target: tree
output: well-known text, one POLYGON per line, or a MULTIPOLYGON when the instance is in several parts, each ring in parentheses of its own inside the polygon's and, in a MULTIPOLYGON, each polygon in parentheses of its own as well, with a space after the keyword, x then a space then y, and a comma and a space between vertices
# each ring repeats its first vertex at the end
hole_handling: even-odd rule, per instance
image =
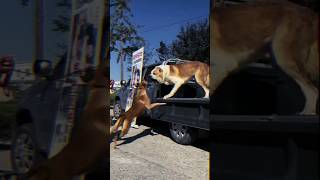
MULTIPOLYGON (((66 14, 61 14, 59 15, 52 21, 53 25, 52 31, 64 33, 68 33, 70 30, 70 17, 71 13, 64 13, 66 14)), ((61 9, 65 9, 66 11, 70 11, 72 6, 71 4, 71 0, 58 0, 56 3, 56 7, 57 7, 61 9)), ((60 42, 56 44, 60 49, 64 50, 68 48, 68 47, 67 43, 64 42, 60 42)), ((58 56, 62 57, 63 56, 65 52, 64 52, 60 55, 58 56)))
POLYGON ((198 60, 206 62, 209 62, 209 51, 210 47, 209 42, 209 27, 208 22, 206 19, 205 21, 201 21, 194 24, 188 24, 185 26, 181 27, 181 29, 177 36, 177 38, 172 44, 172 54, 176 57, 183 59, 192 60, 198 60))
POLYGON ((187 60, 196 60, 205 62, 209 64, 209 52, 210 48, 209 41, 209 25, 207 20, 203 20, 193 24, 188 24, 182 27, 176 38, 169 46, 168 51, 166 48, 167 46, 162 42, 160 42, 160 47, 156 50, 162 55, 167 55, 169 59, 170 57, 174 57, 187 60))
POLYGON ((156 50, 157 54, 158 52, 158 57, 160 61, 165 61, 167 59, 171 58, 170 51, 170 50, 167 46, 163 41, 160 41, 160 47, 157 49, 156 50))
MULTIPOLYGON (((35 32, 36 36, 36 47, 38 46, 42 46, 43 41, 43 38, 39 32, 43 31, 44 25, 42 21, 41 16, 44 18, 44 5, 43 7, 44 0, 33 0, 36 4, 36 13, 35 17, 36 29, 37 31, 35 32)), ((70 29, 70 14, 61 14, 53 20, 53 26, 52 31, 54 31, 64 33, 68 33, 70 29)), ((71 1, 73 0, 56 0, 56 6, 60 8, 63 8, 67 10, 71 10, 71 1)), ((63 50, 67 49, 67 44, 64 42, 57 43, 58 47, 63 50)), ((30 5, 30 0, 21 0, 21 5, 25 7, 30 5)), ((36 56, 42 56, 38 54, 42 54, 44 52, 38 52, 42 51, 42 47, 38 47, 38 49, 39 49, 36 56)), ((64 52, 59 56, 61 57, 66 53, 64 52)))
POLYGON ((130 18, 134 17, 133 16, 129 7, 129 0, 111 0, 111 30, 110 47, 110 51, 117 54, 117 63, 120 63, 121 69, 120 76, 123 81, 123 72, 124 68, 123 65, 126 60, 130 60, 133 52, 137 50, 142 46, 144 46, 144 39, 138 35, 137 31, 138 27, 132 23, 130 18))

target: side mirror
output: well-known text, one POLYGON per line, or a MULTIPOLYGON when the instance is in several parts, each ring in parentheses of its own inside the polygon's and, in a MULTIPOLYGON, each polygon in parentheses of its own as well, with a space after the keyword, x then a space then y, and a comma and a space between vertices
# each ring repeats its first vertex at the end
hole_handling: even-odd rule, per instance
POLYGON ((35 60, 35 61, 33 65, 33 72, 36 76, 43 77, 49 77, 51 74, 53 69, 52 66, 52 62, 48 60, 39 59, 35 60))

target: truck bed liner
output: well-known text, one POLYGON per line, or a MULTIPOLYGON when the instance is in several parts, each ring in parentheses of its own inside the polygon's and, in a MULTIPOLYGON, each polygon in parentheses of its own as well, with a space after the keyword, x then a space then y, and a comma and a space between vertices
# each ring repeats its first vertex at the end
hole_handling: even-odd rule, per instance
POLYGON ((318 133, 319 127, 319 115, 309 116, 292 115, 290 116, 279 116, 275 115, 265 116, 257 116, 235 115, 211 115, 210 118, 211 126, 210 126, 212 130, 217 129, 242 130, 265 131, 281 132, 308 133, 318 133))

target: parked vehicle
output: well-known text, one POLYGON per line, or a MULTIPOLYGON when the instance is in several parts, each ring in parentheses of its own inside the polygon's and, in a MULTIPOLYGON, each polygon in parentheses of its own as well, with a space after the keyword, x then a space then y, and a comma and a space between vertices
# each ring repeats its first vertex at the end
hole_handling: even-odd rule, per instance
MULTIPOLYGON (((59 98, 62 88, 64 88, 64 92, 68 92, 70 87, 62 87, 63 83, 64 72, 66 64, 66 60, 64 56, 53 69, 51 63, 52 62, 45 60, 40 60, 33 64, 34 73, 39 77, 34 84, 23 92, 17 102, 16 118, 11 147, 11 160, 14 172, 17 173, 24 173, 34 164, 48 157, 55 123, 56 115, 58 111, 59 103, 59 98)), ((76 123, 78 116, 85 104, 86 96, 86 86, 84 86, 79 88, 81 92, 78 97, 75 122, 76 123)))

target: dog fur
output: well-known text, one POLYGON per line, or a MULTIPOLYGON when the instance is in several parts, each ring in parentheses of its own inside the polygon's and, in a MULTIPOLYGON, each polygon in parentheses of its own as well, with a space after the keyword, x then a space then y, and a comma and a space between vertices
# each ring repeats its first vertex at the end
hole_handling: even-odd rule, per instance
POLYGON ((194 76, 197 83, 204 89, 205 93, 204 99, 205 98, 209 98, 209 84, 210 79, 209 70, 209 66, 206 64, 199 61, 190 61, 192 62, 181 63, 183 64, 168 65, 164 65, 156 66, 151 72, 151 77, 159 82, 167 85, 172 84, 174 84, 174 86, 170 93, 164 96, 163 98, 166 99, 172 97, 176 93, 180 86, 184 84, 194 76))
POLYGON ((300 87, 306 99, 304 109, 299 113, 309 115, 316 114, 316 106, 318 98, 319 76, 319 43, 318 39, 319 27, 319 16, 309 9, 289 2, 264 2, 262 1, 258 3, 228 7, 211 8, 210 25, 210 45, 211 49, 210 51, 212 80, 210 85, 212 94, 225 78, 234 71, 255 60, 255 55, 260 52, 266 51, 267 47, 271 47, 275 59, 278 66, 293 79, 300 87))
POLYGON ((84 173, 92 167, 98 160, 102 156, 107 153, 108 148, 107 144, 108 130, 107 132, 108 124, 108 112, 107 114, 108 101, 107 90, 108 84, 107 79, 108 75, 106 66, 100 66, 96 71, 93 81, 91 83, 92 88, 90 89, 87 103, 79 123, 79 125, 70 141, 58 154, 46 161, 32 168, 22 179, 39 180, 71 180, 73 176, 84 173))
MULTIPOLYGON (((143 82, 139 84, 138 89, 137 95, 134 97, 133 102, 131 108, 129 108, 129 110, 122 114, 120 116, 113 127, 110 128, 110 134, 115 134, 118 130, 118 129, 122 124, 122 128, 121 132, 120 137, 122 137, 128 133, 132 120, 142 114, 144 110, 148 109, 149 110, 150 110, 157 107, 161 105, 165 105, 167 103, 152 103, 152 105, 149 97, 148 97, 146 89, 147 83, 146 81, 141 81, 143 82)), ((117 136, 115 136, 114 141, 114 148, 116 148, 117 140, 117 136)))

